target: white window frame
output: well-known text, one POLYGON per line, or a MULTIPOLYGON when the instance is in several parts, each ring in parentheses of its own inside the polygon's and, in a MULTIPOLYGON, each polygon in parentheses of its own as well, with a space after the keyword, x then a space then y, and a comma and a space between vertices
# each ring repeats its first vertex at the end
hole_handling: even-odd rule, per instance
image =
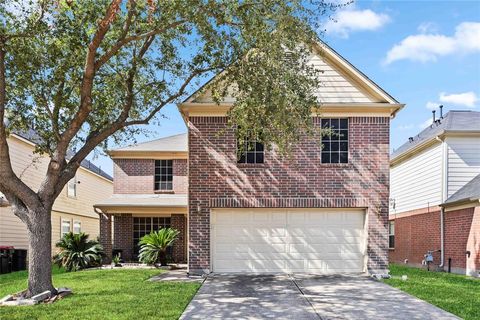
POLYGON ((70 219, 66 219, 62 218, 61 221, 60 230, 60 234, 61 238, 63 238, 65 234, 66 234, 72 231, 72 223, 70 219), (66 224, 68 223, 69 230, 68 232, 64 232, 64 224, 66 224))
POLYGON ((77 181, 76 177, 73 177, 67 184, 67 196, 70 198, 74 198, 74 200, 77 196, 77 181))
POLYGON ((395 249, 395 220, 390 220, 388 224, 388 228, 389 242, 389 249, 395 249), (390 246, 390 238, 393 237, 393 246, 390 246))
POLYGON ((82 232, 82 222, 79 220, 74 220, 73 223, 72 227, 72 231, 74 234, 78 234, 82 232), (78 231, 78 232, 74 229, 76 229, 76 225, 78 225, 79 226, 78 231))

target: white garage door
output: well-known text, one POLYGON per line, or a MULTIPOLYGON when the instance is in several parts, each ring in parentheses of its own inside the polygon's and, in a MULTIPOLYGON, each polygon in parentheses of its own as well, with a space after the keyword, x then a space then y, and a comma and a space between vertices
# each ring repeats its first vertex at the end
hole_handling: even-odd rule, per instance
POLYGON ((365 214, 363 210, 311 209, 214 209, 211 216, 211 250, 212 268, 214 272, 284 272, 329 273, 360 272, 364 271, 365 243, 365 214))

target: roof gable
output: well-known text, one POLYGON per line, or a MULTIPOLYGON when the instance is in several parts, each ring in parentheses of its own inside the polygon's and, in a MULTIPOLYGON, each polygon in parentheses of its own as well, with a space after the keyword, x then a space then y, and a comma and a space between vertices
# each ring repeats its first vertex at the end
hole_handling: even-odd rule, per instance
POLYGON ((111 157, 124 158, 142 158, 146 156, 148 157, 155 158, 158 156, 162 157, 162 155, 171 157, 172 158, 187 158, 188 150, 188 133, 182 133, 153 140, 124 147, 111 150, 108 152, 111 157))
MULTIPOLYGON (((322 72, 320 76, 320 86, 316 89, 316 94, 322 104, 365 104, 376 103, 399 104, 396 100, 334 50, 323 42, 319 42, 315 46, 310 58, 310 63, 322 72)), ((208 88, 209 84, 215 80, 215 76, 203 86, 184 101, 184 103, 213 103, 211 92, 208 88)), ((224 98, 223 103, 231 104, 235 102, 234 97, 228 96, 224 98)))

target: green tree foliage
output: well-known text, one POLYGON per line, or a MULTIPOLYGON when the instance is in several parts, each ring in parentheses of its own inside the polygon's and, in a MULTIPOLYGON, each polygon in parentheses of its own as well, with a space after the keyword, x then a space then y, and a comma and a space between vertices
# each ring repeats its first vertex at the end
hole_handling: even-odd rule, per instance
POLYGON ((172 245, 177 239, 179 234, 178 230, 171 228, 164 228, 150 233, 141 238, 139 242, 140 247, 139 258, 140 261, 147 264, 154 264, 158 262, 163 266, 167 266, 167 258, 166 256, 167 248, 172 245))
POLYGON ((221 74, 211 83, 216 101, 220 103, 231 85, 236 102, 230 112, 231 125, 238 125, 239 138, 254 136, 263 141, 274 143, 284 151, 304 133, 312 130, 310 112, 318 103, 312 91, 319 83, 317 73, 306 63, 312 43, 317 40, 318 21, 338 6, 322 0, 257 0, 253 1, 211 0, 0 0, 0 192, 4 193, 17 216, 27 225, 30 235, 29 294, 53 289, 47 256, 51 240, 51 225, 50 214, 53 203, 69 180, 73 178, 83 159, 99 146, 106 148, 112 143, 124 142, 143 130, 141 125, 162 120, 161 111, 167 105, 179 102, 215 74, 221 74), (48 169, 39 188, 35 190, 12 170, 7 141, 9 132, 34 129, 37 135, 37 151, 51 157, 48 169), (285 52, 289 52, 289 59, 285 59, 285 52))
POLYGON ((56 243, 56 247, 59 248, 59 252, 54 257, 54 262, 59 266, 65 268, 68 272, 73 271, 78 271, 90 267, 99 265, 104 254, 103 247, 96 241, 92 240, 88 240, 88 235, 84 233, 75 234, 70 232, 63 236, 61 240, 56 243))

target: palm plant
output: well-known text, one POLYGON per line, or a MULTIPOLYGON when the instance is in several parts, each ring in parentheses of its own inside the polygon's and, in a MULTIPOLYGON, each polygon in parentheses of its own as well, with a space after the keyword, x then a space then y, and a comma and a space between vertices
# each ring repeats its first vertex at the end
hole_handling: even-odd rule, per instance
POLYGON ((166 266, 167 262, 166 255, 167 247, 171 246, 177 239, 179 234, 178 230, 171 228, 163 228, 158 231, 154 231, 148 234, 141 238, 139 242, 140 247, 139 258, 140 261, 147 264, 154 264, 160 262, 161 266, 166 266))
POLYGON ((96 240, 88 240, 88 234, 82 233, 75 234, 70 232, 63 236, 61 240, 56 243, 56 247, 60 249, 58 253, 54 257, 54 263, 61 267, 65 268, 67 272, 76 271, 100 264, 104 251, 102 246, 96 240))

